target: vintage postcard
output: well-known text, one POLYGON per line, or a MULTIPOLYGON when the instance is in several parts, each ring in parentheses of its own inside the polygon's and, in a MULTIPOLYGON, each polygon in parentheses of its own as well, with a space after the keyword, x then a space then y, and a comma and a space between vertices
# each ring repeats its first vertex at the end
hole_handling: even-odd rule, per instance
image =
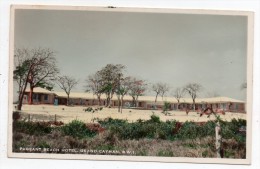
POLYGON ((103 7, 17 6, 11 7, 10 62, 10 78, 9 147, 8 157, 107 160, 208 163, 251 164, 251 139, 253 36, 253 13, 242 11, 226 11, 204 10, 124 8, 110 6, 103 7))

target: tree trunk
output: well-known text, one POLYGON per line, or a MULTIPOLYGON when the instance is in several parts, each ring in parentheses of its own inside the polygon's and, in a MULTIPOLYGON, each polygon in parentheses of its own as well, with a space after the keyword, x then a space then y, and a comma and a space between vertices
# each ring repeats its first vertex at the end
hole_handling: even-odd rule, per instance
POLYGON ((158 94, 156 94, 155 101, 156 104, 157 100, 158 94))
POLYGON ((25 91, 27 87, 27 83, 25 83, 24 88, 23 87, 22 91, 19 92, 23 92, 19 94, 19 99, 18 103, 17 110, 21 110, 23 102, 23 98, 25 93, 25 91))
POLYGON ((121 108, 121 113, 122 115, 123 102, 123 95, 121 98, 121 102, 120 100, 121 104, 120 106, 121 108))
POLYGON ((119 95, 118 100, 118 112, 120 112, 121 105, 120 100, 121 102, 120 97, 119 95))
POLYGON ((132 101, 132 107, 135 107, 136 103, 136 100, 134 96, 132 96, 133 100, 132 101))
POLYGON ((30 85, 29 99, 29 100, 28 104, 31 105, 33 104, 33 87, 34 86, 30 85))
POLYGON ((98 95, 97 98, 98 96, 98 106, 101 106, 101 96, 98 95))
POLYGON ((195 112, 196 107, 195 109, 195 99, 193 99, 193 109, 195 112))
POLYGON ((107 97, 106 101, 107 99, 106 103, 106 107, 110 107, 110 103, 111 105, 110 101, 110 97, 107 97))
POLYGON ((67 106, 69 106, 69 95, 67 95, 67 106))

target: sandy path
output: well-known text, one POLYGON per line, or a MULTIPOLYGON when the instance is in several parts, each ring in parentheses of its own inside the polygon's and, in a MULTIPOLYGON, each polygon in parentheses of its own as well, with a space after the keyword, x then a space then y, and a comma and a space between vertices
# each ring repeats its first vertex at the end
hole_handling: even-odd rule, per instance
MULTIPOLYGON (((165 116, 165 115, 161 113, 161 110, 143 110, 127 109, 123 109, 122 114, 117 112, 117 108, 103 108, 103 110, 94 113, 90 112, 85 112, 86 107, 73 107, 61 106, 39 105, 23 105, 22 112, 22 118, 28 118, 30 113, 31 120, 41 121, 45 121, 54 120, 56 114, 57 121, 63 121, 65 124, 75 119, 83 121, 87 123, 91 122, 94 118, 104 119, 110 117, 116 119, 126 119, 130 122, 134 122, 138 119, 148 120, 152 114, 159 116, 162 121, 171 120, 176 120, 181 122, 190 121, 198 122, 202 122, 210 120, 214 120, 215 118, 214 116, 210 116, 208 119, 206 115, 201 117, 195 112, 190 112, 188 116, 184 111, 169 111, 169 115, 165 116)), ((233 113, 227 112, 226 115, 220 115, 221 119, 228 121, 234 118, 239 119, 237 118, 246 119, 246 114, 237 113, 233 113)))

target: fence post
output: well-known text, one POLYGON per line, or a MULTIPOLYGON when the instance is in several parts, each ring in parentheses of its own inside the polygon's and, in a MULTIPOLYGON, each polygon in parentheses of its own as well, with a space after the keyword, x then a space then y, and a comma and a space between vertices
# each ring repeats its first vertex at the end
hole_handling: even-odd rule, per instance
POLYGON ((31 117, 29 113, 28 115, 28 121, 30 122, 31 121, 31 117))
POLYGON ((55 115, 55 121, 54 119, 55 123, 57 120, 56 113, 55 115))
POLYGON ((222 158, 221 153, 221 149, 222 137, 220 133, 221 129, 219 120, 218 120, 215 127, 216 142, 216 146, 217 158, 222 158))

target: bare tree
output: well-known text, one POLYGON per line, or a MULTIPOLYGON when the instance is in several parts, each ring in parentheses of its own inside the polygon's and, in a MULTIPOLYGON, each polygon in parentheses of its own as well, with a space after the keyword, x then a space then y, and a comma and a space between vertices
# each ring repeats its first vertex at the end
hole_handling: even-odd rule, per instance
POLYGON ((165 94, 165 93, 169 91, 169 86, 167 84, 163 83, 157 83, 152 85, 152 89, 156 94, 155 98, 155 102, 157 102, 157 98, 159 94, 160 96, 161 94, 162 100, 163 98, 165 94))
POLYGON ((100 74, 99 73, 95 73, 95 74, 88 76, 87 81, 86 79, 87 84, 86 87, 86 91, 90 91, 88 90, 92 91, 93 95, 96 95, 97 97, 99 106, 101 105, 101 101, 102 89, 102 79, 100 74))
POLYGON ((202 86, 200 84, 194 83, 190 83, 188 84, 184 87, 184 88, 187 93, 188 91, 188 93, 191 97, 193 101, 193 110, 195 110, 195 99, 197 98, 198 94, 202 89, 202 86))
POLYGON ((164 83, 161 83, 160 86, 160 92, 161 90, 160 94, 162 98, 162 101, 164 99, 164 95, 170 90, 170 86, 169 88, 168 84, 164 83))
POLYGON ((28 84, 29 84, 30 89, 29 98, 29 104, 33 104, 33 89, 36 87, 48 87, 52 86, 52 81, 56 76, 58 72, 58 68, 56 66, 56 60, 54 56, 54 52, 51 50, 47 48, 41 49, 43 48, 40 48, 36 49, 16 49, 15 52, 14 56, 16 68, 15 67, 13 79, 17 82, 18 86, 19 99, 18 106, 18 110, 21 110, 23 98, 28 84))
POLYGON ((147 88, 147 85, 144 80, 138 79, 134 77, 131 77, 131 81, 132 81, 130 89, 129 94, 133 99, 132 102, 132 106, 136 107, 136 104, 138 100, 138 97, 144 95, 145 92, 147 88))
POLYGON ((173 95, 176 99, 178 103, 177 106, 177 110, 179 110, 180 99, 183 98, 184 94, 185 94, 185 90, 182 88, 179 87, 175 89, 173 95))
POLYGON ((157 83, 152 85, 152 90, 156 93, 155 100, 155 104, 157 102, 157 98, 158 96, 161 92, 160 87, 160 85, 161 84, 157 83))
POLYGON ((125 66, 120 64, 112 65, 114 64, 107 64, 106 66, 101 69, 101 70, 97 72, 100 76, 102 80, 102 87, 101 92, 105 94, 106 94, 106 106, 109 107, 111 103, 112 98, 116 90, 119 83, 119 80, 122 76, 123 78, 123 71, 125 68, 125 66))
POLYGON ((67 107, 69 104, 69 96, 72 88, 76 86, 78 83, 78 82, 75 78, 67 76, 60 76, 59 78, 58 76, 57 83, 62 90, 64 90, 64 91, 67 95, 67 107))

